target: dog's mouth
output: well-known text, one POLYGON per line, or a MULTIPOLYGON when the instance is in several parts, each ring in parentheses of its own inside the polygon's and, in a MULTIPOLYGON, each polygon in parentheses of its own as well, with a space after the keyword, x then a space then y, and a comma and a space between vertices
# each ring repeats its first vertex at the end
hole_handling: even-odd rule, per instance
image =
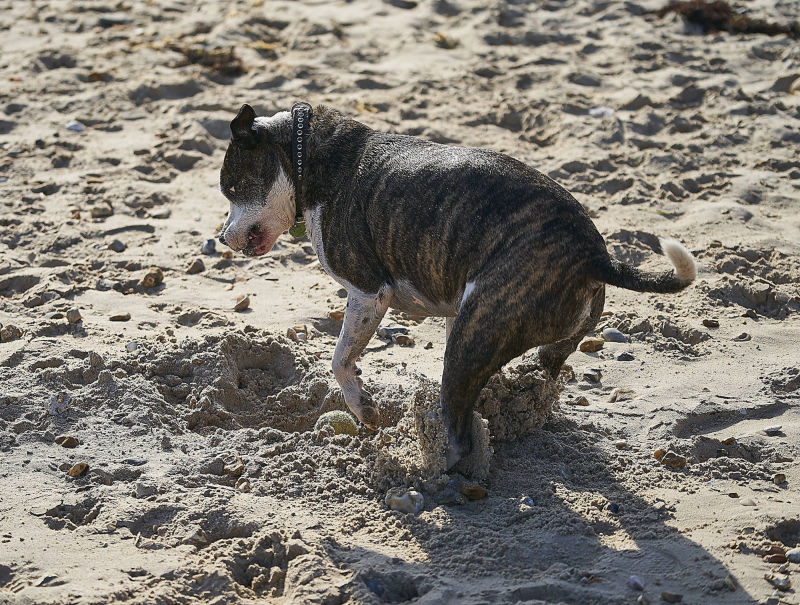
POLYGON ((265 254, 270 250, 272 246, 269 240, 268 234, 264 232, 259 224, 254 224, 248 232, 247 240, 247 244, 243 251, 247 256, 257 256, 265 254))

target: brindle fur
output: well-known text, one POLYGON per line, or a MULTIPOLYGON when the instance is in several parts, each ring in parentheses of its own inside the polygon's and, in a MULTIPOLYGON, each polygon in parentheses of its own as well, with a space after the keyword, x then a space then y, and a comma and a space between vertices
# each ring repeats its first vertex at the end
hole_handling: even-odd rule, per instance
MULTIPOLYGON (((603 240, 584 209, 566 190, 538 171, 506 155, 487 150, 443 145, 408 136, 378 132, 329 108, 317 106, 310 124, 305 178, 299 184, 293 175, 297 213, 320 218, 311 239, 327 270, 349 289, 348 308, 332 365, 352 412, 369 425, 376 419, 374 406, 362 387, 354 364, 389 306, 415 314, 449 315, 441 398, 449 436, 448 463, 450 467, 471 449, 469 430, 473 406, 488 378, 508 361, 537 345, 542 364, 554 377, 585 335, 595 327, 603 308, 606 283, 640 291, 675 292, 687 286, 694 277, 692 256, 678 245, 684 270, 650 274, 610 259, 603 240), (475 287, 465 297, 465 285, 471 282, 475 287)), ((237 198, 227 193, 231 186, 265 196, 279 169, 291 174, 291 116, 261 122, 247 105, 232 123, 233 138, 221 171, 221 189, 234 204, 237 198)))

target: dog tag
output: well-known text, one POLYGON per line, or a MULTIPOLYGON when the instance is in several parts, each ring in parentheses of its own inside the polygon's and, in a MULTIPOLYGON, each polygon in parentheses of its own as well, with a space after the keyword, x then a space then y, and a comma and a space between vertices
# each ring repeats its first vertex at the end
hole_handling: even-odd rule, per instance
POLYGON ((305 222, 296 222, 289 228, 289 232, 294 238, 299 239, 305 236, 305 222))

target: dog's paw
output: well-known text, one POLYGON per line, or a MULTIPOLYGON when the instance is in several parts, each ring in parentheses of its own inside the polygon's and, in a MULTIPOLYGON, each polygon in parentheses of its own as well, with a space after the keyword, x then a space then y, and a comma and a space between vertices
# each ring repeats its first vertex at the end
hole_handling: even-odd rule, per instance
POLYGON ((376 404, 369 393, 362 391, 360 403, 361 405, 361 422, 367 427, 373 430, 379 428, 380 419, 380 415, 376 404))

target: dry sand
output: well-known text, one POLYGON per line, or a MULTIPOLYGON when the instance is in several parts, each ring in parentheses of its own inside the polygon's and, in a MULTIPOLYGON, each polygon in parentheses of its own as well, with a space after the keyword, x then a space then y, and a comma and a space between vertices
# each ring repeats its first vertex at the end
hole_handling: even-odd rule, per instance
MULTIPOLYGON (((693 604, 798 603, 800 564, 780 562, 800 541, 799 391, 800 383, 800 212, 800 45, 786 36, 701 34, 677 18, 648 15, 660 2, 416 0, 329 2, 3 1, 0 13, 0 321, 9 340, 0 344, 0 603, 640 603, 636 575, 650 603, 661 602, 663 590, 693 604), (696 254, 701 268, 696 285, 676 296, 642 295, 610 288, 602 328, 617 327, 629 341, 573 355, 562 385, 541 382, 531 356, 516 363, 483 394, 471 480, 482 480, 487 497, 459 504, 459 477, 442 476, 436 408, 444 342, 444 322, 389 313, 385 323, 407 327, 417 345, 406 348, 375 338, 362 360, 365 382, 381 405, 384 429, 351 437, 313 428, 321 412, 344 408, 329 365, 340 324, 328 314, 343 308, 342 292, 324 273, 307 242, 283 235, 271 254, 257 259, 200 253, 228 211, 216 185, 230 120, 244 101, 268 115, 299 99, 336 106, 372 127, 508 152, 559 180, 589 209, 615 257, 653 269, 666 267, 655 237, 676 236, 696 254), (408 516, 384 506, 387 489, 416 487, 425 496, 424 511, 408 516), (661 465, 652 455, 659 447, 689 460, 683 469, 661 465), (151 265, 163 270, 163 283, 151 289, 139 284, 151 265), (307 325, 310 339, 298 343, 283 336, 295 324, 307 325), (235 313, 235 298, 249 293, 251 309, 235 313), (546 411, 560 387, 560 402, 542 427, 546 411), (64 434, 78 441, 72 449, 54 443, 64 434), (81 461, 89 466, 76 478, 67 472, 81 461), (599 383, 583 378, 592 368, 600 371, 599 383), (196 258, 205 270, 186 272, 196 258), (73 307, 83 320, 69 323, 73 307)), ((786 23, 800 13, 798 0, 742 2, 753 16, 786 23)))

